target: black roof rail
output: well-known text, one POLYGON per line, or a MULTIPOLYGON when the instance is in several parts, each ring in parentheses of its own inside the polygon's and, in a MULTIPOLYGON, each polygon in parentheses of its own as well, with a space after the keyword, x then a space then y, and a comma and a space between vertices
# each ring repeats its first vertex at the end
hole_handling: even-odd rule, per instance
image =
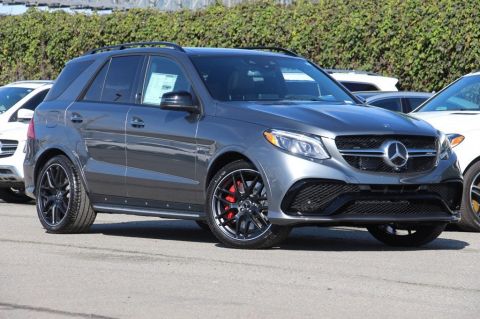
POLYGON ((83 55, 97 54, 96 53, 109 51, 114 50, 122 50, 130 48, 139 47, 151 47, 160 46, 169 47, 176 50, 183 52, 185 52, 185 50, 180 45, 170 42, 159 41, 157 42, 142 42, 128 43, 110 46, 107 46, 99 48, 94 49, 87 52, 83 55))
POLYGON ((267 47, 259 46, 254 46, 252 47, 239 47, 239 49, 256 50, 265 50, 276 51, 284 53, 287 55, 291 56, 300 57, 298 54, 290 50, 281 47, 277 47, 265 46, 267 47))

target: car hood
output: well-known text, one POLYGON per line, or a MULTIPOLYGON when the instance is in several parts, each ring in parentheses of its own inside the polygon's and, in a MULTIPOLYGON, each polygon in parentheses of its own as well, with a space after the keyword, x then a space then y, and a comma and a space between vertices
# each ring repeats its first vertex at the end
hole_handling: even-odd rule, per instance
POLYGON ((0 129, 0 141, 1 139, 8 140, 26 140, 27 136, 28 124, 20 122, 10 122, 6 123, 3 123, 0 129))
POLYGON ((437 129, 446 133, 461 133, 470 131, 475 130, 479 130, 480 112, 478 111, 433 111, 431 112, 419 112, 411 113, 411 115, 419 119, 424 120, 428 122, 437 129))
POLYGON ((251 122, 271 128, 293 130, 334 138, 339 135, 370 134, 374 135, 395 134, 436 136, 437 132, 430 124, 405 114, 396 113, 376 107, 342 104, 330 104, 310 102, 303 103, 295 102, 254 102, 229 102, 220 104, 217 109, 217 116, 226 117, 233 119, 251 122))

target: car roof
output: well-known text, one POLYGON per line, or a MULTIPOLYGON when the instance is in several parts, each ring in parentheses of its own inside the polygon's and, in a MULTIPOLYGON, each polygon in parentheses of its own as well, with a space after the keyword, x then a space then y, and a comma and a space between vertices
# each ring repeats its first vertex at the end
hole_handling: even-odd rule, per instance
POLYGON ((36 89, 44 86, 49 85, 51 86, 54 82, 55 81, 47 80, 29 80, 25 81, 19 81, 10 83, 4 86, 7 87, 16 87, 32 89, 36 89))

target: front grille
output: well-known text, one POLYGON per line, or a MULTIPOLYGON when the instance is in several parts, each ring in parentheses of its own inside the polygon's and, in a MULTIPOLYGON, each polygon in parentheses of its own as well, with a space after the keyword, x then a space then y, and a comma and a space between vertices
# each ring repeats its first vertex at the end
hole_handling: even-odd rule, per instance
POLYGON ((382 144, 386 141, 391 140, 395 140, 400 142, 404 144, 407 148, 420 149, 436 149, 436 138, 427 136, 413 136, 391 135, 383 135, 379 136, 375 135, 365 135, 361 136, 338 136, 335 140, 338 149, 360 149, 364 150, 369 149, 379 149, 382 144))
POLYGON ((448 213, 442 204, 412 202, 407 200, 403 201, 373 200, 360 200, 348 205, 341 215, 357 215, 380 216, 384 215, 393 216, 414 216, 420 214, 432 214, 441 212, 448 213))
POLYGON ((381 136, 374 135, 370 136, 340 136, 335 139, 336 146, 343 157, 348 164, 357 169, 365 171, 372 171, 386 173, 415 173, 427 171, 435 167, 437 156, 437 142, 435 137, 423 136, 417 136, 389 135, 381 136), (390 166, 384 159, 384 151, 381 146, 388 141, 397 141, 402 143, 407 149, 409 158, 405 165, 399 168, 390 166))
POLYGON ((368 185, 346 184, 331 180, 308 180, 297 182, 287 193, 282 203, 282 210, 288 214, 295 215, 324 215, 335 214, 346 209, 347 213, 354 210, 350 206, 354 203, 360 207, 362 211, 366 212, 378 210, 387 213, 395 212, 400 210, 406 214, 413 212, 446 211, 441 199, 453 210, 457 210, 461 199, 461 183, 455 182, 447 182, 439 184, 430 184, 420 185, 416 184, 406 185, 368 185), (410 203, 409 198, 417 198, 415 203, 410 203), (418 195, 421 199, 425 199, 425 203, 419 203, 418 195), (431 197, 437 195, 438 200, 431 197), (371 208, 376 205, 375 209, 371 208), (426 205, 421 207, 418 205, 426 205))
POLYGON ((8 157, 13 155, 15 152, 18 146, 18 141, 12 140, 0 140, 0 158, 8 157))

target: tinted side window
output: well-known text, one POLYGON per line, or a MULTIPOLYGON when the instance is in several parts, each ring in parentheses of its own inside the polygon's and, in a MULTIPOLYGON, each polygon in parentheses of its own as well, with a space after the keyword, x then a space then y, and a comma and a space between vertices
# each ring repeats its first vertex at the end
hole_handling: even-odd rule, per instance
POLYGON ((83 98, 83 100, 92 101, 101 101, 103 89, 107 72, 110 64, 110 59, 101 69, 97 74, 83 98))
POLYGON ((135 88, 136 89, 135 85, 140 74, 141 68, 143 61, 143 56, 124 56, 120 57, 115 57, 111 60, 106 77, 101 100, 102 102, 119 103, 134 103, 135 88))
POLYGON ((369 104, 375 106, 383 108, 392 111, 398 112, 402 112, 401 99, 399 98, 392 98, 388 99, 383 99, 371 102, 369 102, 369 104))
POLYGON ((56 80, 55 83, 47 96, 46 95, 45 101, 53 100, 57 98, 69 87, 71 83, 89 67, 93 63, 93 59, 88 61, 74 62, 69 62, 62 71, 56 80))
POLYGON ((345 86, 348 90, 353 92, 360 91, 377 91, 379 90, 375 85, 367 83, 353 82, 347 82, 341 81, 340 83, 345 86))
MULTIPOLYGON (((44 100, 49 91, 48 89, 40 92, 33 97, 24 104, 21 108, 22 109, 35 110, 38 105, 44 100)), ((18 117, 17 119, 18 110, 10 117, 9 122, 13 122, 17 121, 18 117)))
POLYGON ((177 92, 184 91, 191 92, 191 85, 187 78, 177 63, 166 58, 155 56, 153 56, 149 67, 147 73, 142 101, 143 104, 156 105, 160 105, 163 94, 171 92, 177 92))
POLYGON ((420 105, 428 99, 426 98, 406 98, 408 106, 408 108, 407 112, 409 112, 415 109, 420 105))

